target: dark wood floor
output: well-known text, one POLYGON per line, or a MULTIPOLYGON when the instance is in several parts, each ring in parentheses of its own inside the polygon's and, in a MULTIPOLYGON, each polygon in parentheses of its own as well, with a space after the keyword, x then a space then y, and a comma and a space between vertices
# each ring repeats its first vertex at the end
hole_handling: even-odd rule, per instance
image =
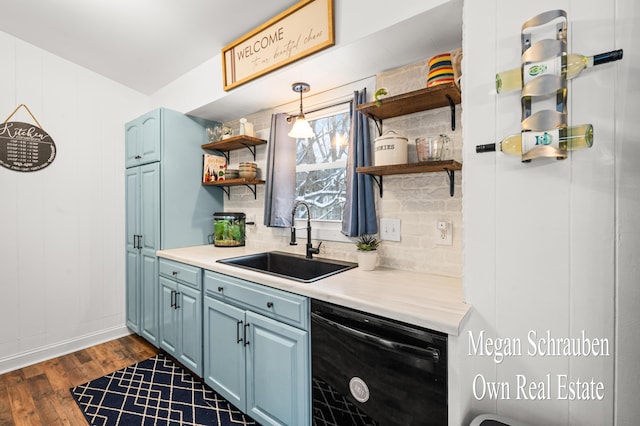
POLYGON ((32 425, 36 426, 47 425, 69 425, 74 426, 88 424, 70 393, 70 388, 82 384, 150 357, 158 353, 157 349, 138 336, 131 335, 125 337, 4 374, 0 376, 0 425, 32 425))

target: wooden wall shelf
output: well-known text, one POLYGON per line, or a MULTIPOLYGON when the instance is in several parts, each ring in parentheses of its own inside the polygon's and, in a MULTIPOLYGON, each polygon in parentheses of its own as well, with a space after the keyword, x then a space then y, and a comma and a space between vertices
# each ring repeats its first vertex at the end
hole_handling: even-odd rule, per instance
POLYGON ((379 133, 382 134, 382 120, 395 117, 447 106, 451 107, 452 119, 452 131, 455 130, 455 105, 461 103, 461 93, 458 87, 453 83, 442 84, 394 96, 386 97, 380 100, 380 106, 377 106, 375 102, 365 103, 356 108, 368 117, 374 120, 378 128, 379 133))
POLYGON ((229 163, 229 151, 245 148, 249 149, 252 154, 255 162, 256 154, 255 146, 259 145, 266 144, 266 140, 244 135, 240 135, 219 141, 203 144, 201 147, 206 150, 213 150, 222 152, 229 163))
POLYGON ((401 164, 378 166, 369 166, 356 168, 356 173, 371 175, 379 187, 380 198, 383 196, 383 176, 405 174, 418 173, 439 172, 444 171, 448 174, 450 183, 450 195, 454 196, 454 172, 457 170, 462 170, 462 164, 453 160, 445 160, 441 161, 430 161, 414 163, 401 164))
POLYGON ((202 185, 207 186, 211 186, 220 187, 225 193, 230 200, 230 187, 237 186, 245 186, 251 190, 254 195, 254 199, 257 199, 257 185, 263 184, 266 182, 263 180, 255 180, 257 179, 250 180, 243 178, 236 179, 232 179, 221 181, 207 182, 203 182, 202 185))

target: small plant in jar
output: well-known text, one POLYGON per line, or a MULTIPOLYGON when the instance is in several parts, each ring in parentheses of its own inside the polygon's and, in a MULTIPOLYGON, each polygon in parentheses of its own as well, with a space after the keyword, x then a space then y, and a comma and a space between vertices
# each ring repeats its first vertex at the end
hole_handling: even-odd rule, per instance
POLYGON ((380 241, 373 235, 367 234, 359 236, 356 240, 356 246, 358 250, 363 251, 371 251, 376 250, 380 243, 380 241))

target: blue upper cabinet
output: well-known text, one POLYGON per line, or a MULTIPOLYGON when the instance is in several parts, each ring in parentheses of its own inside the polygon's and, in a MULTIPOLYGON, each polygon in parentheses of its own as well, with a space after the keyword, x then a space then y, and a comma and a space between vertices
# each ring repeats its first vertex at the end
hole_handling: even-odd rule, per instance
POLYGON ((157 109, 146 114, 130 122, 125 126, 126 144, 126 168, 159 161, 161 158, 161 110, 157 109))

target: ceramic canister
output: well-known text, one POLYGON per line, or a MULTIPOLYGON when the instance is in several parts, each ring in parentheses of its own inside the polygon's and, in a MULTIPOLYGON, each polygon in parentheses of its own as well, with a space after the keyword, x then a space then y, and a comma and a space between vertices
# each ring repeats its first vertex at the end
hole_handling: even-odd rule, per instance
POLYGON ((406 164, 408 160, 408 156, 407 149, 408 139, 392 130, 388 130, 383 134, 375 139, 375 165, 406 164))
POLYGON ((429 71, 427 79, 427 87, 431 87, 436 85, 450 82, 454 82, 454 76, 450 53, 445 53, 432 57, 429 61, 429 71))

